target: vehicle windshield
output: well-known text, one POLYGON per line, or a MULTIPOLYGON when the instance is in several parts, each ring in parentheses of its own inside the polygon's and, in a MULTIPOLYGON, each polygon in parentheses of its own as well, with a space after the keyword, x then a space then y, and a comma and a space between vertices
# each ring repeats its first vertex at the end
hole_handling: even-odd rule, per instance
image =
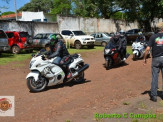
POLYGON ((116 44, 115 46, 111 41, 109 41, 105 48, 106 49, 111 49, 116 48, 116 44))
POLYGON ((72 32, 76 35, 86 35, 84 32, 80 31, 74 31, 72 32))
POLYGON ((21 32, 19 33, 20 37, 29 37, 29 34, 26 32, 21 32))

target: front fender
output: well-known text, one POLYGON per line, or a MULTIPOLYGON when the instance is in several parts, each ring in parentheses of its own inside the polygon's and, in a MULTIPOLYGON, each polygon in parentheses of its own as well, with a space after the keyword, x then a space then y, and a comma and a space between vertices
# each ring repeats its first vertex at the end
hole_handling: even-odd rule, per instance
POLYGON ((139 53, 138 50, 135 50, 134 49, 133 54, 136 54, 138 56, 139 53))
POLYGON ((39 77, 39 72, 37 71, 33 71, 29 73, 26 77, 26 79, 30 77, 34 77, 35 81, 37 81, 39 77))

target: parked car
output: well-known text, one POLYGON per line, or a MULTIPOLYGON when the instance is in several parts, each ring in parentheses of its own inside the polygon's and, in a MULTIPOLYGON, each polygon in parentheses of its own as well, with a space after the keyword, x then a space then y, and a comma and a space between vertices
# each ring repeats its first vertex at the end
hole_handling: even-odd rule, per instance
POLYGON ((109 41, 110 41, 111 37, 109 33, 94 33, 90 35, 93 36, 95 39, 95 45, 101 45, 105 47, 109 41))
MULTIPOLYGON (((134 42, 139 35, 138 34, 139 32, 143 32, 143 30, 141 29, 133 29, 126 31, 125 35, 128 43, 130 43, 134 42)), ((143 34, 146 38, 146 40, 150 40, 149 39, 151 36, 152 34, 153 36, 154 32, 144 32, 143 34)))
POLYGON ((8 38, 8 40, 11 52, 14 54, 17 54, 21 52, 21 50, 25 50, 27 52, 32 52, 33 50, 33 48, 31 44, 32 42, 32 40, 29 34, 27 33, 29 32, 25 32, 9 31, 4 32, 7 34, 8 38))
POLYGON ((54 34, 56 35, 56 37, 64 42, 64 40, 62 36, 58 33, 40 33, 36 35, 33 39, 33 46, 36 48, 41 48, 46 47, 44 46, 50 42, 50 36, 54 34))
POLYGON ((5 51, 9 51, 10 49, 8 42, 8 38, 6 34, 3 30, 0 30, 0 53, 5 51))
POLYGON ((77 48, 75 49, 80 49, 84 46, 87 46, 89 48, 94 48, 94 44, 95 42, 94 37, 90 36, 91 35, 86 35, 83 31, 79 30, 63 30, 60 32, 63 37, 67 43, 68 42, 70 45, 71 46, 77 48))

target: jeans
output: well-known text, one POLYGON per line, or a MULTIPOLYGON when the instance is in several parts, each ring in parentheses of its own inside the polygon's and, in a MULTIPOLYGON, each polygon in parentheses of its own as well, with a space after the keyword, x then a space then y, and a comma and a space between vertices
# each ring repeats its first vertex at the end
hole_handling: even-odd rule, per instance
MULTIPOLYGON (((161 70, 162 76, 162 82, 163 80, 163 56, 159 57, 157 57, 152 59, 152 76, 151 91, 151 96, 157 96, 158 81, 158 78, 160 70, 161 70)), ((163 85, 162 86, 163 88, 163 85)))
POLYGON ((61 58, 60 57, 56 57, 53 61, 52 63, 58 65, 60 64, 61 58))

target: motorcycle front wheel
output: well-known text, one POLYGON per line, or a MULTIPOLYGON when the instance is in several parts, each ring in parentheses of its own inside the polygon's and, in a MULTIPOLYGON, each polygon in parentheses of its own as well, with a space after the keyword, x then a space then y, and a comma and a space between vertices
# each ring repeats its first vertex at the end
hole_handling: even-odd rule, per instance
POLYGON ((133 54, 133 61, 137 60, 136 59, 136 54, 133 54))
POLYGON ((27 86, 31 92, 38 92, 42 91, 46 88, 47 84, 47 80, 44 78, 43 77, 41 78, 37 81, 35 81, 34 77, 29 77, 27 80, 27 86))
POLYGON ((112 60, 105 60, 105 64, 106 70, 108 70, 112 68, 112 60))

